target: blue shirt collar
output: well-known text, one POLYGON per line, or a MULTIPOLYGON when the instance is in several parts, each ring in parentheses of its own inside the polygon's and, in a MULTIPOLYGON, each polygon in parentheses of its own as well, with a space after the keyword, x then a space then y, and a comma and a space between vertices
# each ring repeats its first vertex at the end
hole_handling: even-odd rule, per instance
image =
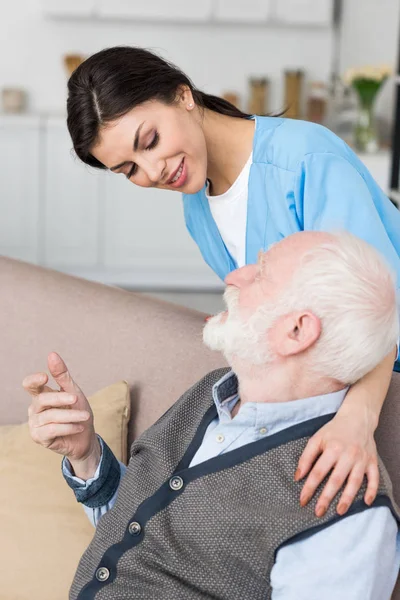
MULTIPOLYGON (((263 402, 248 402, 243 405, 235 418, 244 419, 258 430, 264 427, 270 430, 276 428, 281 429, 286 421, 288 426, 331 413, 337 413, 348 391, 348 387, 339 391, 331 393, 292 401, 271 403, 263 402)), ((232 410, 239 398, 238 391, 238 380, 236 375, 231 371, 226 374, 213 386, 212 394, 220 421, 230 421, 232 410)))

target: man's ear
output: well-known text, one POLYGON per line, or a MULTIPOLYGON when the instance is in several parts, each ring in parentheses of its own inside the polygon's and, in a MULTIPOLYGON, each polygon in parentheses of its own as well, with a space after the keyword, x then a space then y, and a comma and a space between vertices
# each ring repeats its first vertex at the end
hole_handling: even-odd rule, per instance
POLYGON ((319 318, 310 311, 303 311, 290 314, 282 318, 282 322, 277 324, 276 347, 277 354, 283 357, 295 355, 305 351, 315 344, 321 334, 321 322, 319 318))

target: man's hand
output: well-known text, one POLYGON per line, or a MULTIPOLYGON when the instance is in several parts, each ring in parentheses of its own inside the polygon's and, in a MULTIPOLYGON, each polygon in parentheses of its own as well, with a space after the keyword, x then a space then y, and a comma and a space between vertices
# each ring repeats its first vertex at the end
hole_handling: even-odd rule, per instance
POLYGON ((32 439, 37 443, 57 453, 65 456, 69 459, 76 476, 86 480, 93 476, 99 463, 101 455, 100 445, 95 433, 93 421, 93 414, 87 399, 82 391, 72 378, 65 363, 59 355, 53 352, 48 355, 48 370, 60 388, 59 392, 47 386, 48 378, 47 373, 37 373, 26 377, 22 384, 25 390, 31 395, 32 401, 28 409, 29 419, 29 426, 32 439))

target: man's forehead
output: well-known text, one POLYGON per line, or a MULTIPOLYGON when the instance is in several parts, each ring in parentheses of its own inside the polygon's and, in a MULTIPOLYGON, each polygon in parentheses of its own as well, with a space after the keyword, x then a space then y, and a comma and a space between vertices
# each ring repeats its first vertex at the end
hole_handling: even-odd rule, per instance
POLYGON ((270 244, 266 250, 260 250, 258 253, 258 258, 257 263, 262 271, 265 266, 268 258, 268 254, 274 246, 276 246, 278 242, 275 242, 270 244))

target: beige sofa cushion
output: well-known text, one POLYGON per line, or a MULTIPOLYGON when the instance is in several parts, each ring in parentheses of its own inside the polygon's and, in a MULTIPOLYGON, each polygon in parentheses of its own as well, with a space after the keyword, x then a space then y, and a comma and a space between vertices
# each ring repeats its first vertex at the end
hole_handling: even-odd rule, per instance
MULTIPOLYGON (((1 549, 0 572, 0 598, 6 600, 65 600, 79 560, 92 538, 94 531, 81 506, 76 502, 72 491, 65 483, 61 473, 61 456, 39 446, 31 440, 27 424, 0 426, 0 531, 1 549)), ((129 386, 123 381, 97 392, 89 399, 94 413, 96 431, 103 437, 119 459, 126 462, 127 437, 130 408, 129 386)), ((28 407, 29 396, 25 399, 28 407)))

